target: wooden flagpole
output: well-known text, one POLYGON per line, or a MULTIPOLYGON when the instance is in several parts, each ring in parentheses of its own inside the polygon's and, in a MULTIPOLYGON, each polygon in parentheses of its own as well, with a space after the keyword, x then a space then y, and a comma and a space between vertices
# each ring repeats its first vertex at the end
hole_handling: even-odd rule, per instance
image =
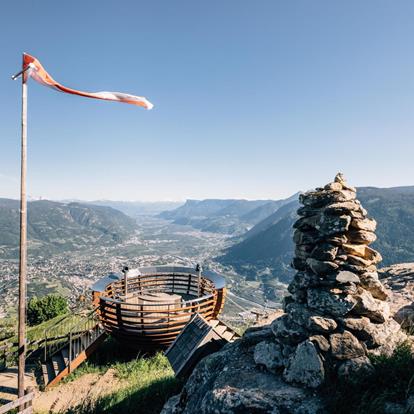
POLYGON ((18 397, 23 397, 25 393, 25 384, 24 386, 25 372, 26 342, 26 286, 27 264, 27 210, 26 187, 27 159, 27 75, 23 69, 22 75, 22 97, 21 120, 21 177, 20 210, 20 243, 19 266, 19 294, 18 317, 18 397))

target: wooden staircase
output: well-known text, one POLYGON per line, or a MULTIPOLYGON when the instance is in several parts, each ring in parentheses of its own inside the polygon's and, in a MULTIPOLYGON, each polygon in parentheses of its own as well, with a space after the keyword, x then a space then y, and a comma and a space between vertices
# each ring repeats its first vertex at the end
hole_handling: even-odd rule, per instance
POLYGON ((210 321, 209 320, 209 324, 218 335, 222 338, 229 342, 233 342, 236 339, 240 337, 235 331, 219 319, 215 319, 210 321))
POLYGON ((55 385, 62 379, 68 375, 90 356, 103 341, 106 335, 97 315, 97 309, 83 317, 72 326, 67 326, 67 321, 62 321, 45 331, 45 336, 44 355, 42 365, 43 380, 46 389, 55 385))

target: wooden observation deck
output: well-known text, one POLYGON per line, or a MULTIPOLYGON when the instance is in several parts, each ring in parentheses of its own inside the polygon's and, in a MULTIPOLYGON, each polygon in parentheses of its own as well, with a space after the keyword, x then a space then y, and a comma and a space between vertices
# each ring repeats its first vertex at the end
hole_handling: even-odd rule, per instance
POLYGON ((224 305, 226 292, 225 285, 225 279, 219 274, 209 271, 198 271, 194 268, 175 266, 158 266, 156 267, 143 267, 126 271, 125 274, 111 274, 98 281, 92 286, 93 300, 98 313, 98 317, 106 332, 110 334, 131 348, 145 350, 165 349, 172 343, 184 327, 197 312, 207 321, 217 318, 224 305))

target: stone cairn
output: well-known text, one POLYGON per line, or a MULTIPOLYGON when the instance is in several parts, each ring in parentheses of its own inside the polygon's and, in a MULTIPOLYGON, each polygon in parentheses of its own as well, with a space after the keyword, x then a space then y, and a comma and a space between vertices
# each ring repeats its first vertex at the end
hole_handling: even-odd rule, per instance
POLYGON ((264 365, 271 371, 283 373, 283 378, 286 382, 311 388, 316 388, 322 385, 329 372, 344 378, 361 369, 372 369, 367 354, 391 354, 397 344, 406 339, 399 326, 390 316, 387 291, 378 279, 376 266, 382 259, 380 254, 368 245, 376 240, 376 221, 367 217, 367 212, 356 198, 356 189, 348 185, 340 172, 333 181, 324 187, 300 195, 301 206, 298 211, 299 218, 294 225, 295 256, 291 265, 298 271, 288 288, 290 295, 285 298, 284 308, 285 314, 272 323, 271 328, 277 340, 259 342, 254 349, 254 359, 257 364, 264 365))

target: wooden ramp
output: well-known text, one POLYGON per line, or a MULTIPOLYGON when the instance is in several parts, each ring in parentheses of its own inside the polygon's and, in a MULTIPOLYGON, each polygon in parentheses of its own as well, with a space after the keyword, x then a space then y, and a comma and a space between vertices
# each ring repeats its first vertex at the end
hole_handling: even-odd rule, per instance
MULTIPOLYGON (((44 358, 42 364, 43 381, 46 389, 55 385, 62 379, 68 375, 90 356, 105 339, 106 334, 103 328, 97 319, 95 310, 82 320, 72 327, 67 335, 67 340, 59 341, 58 343, 51 341, 50 337, 45 343, 44 358)), ((53 330, 59 330, 58 325, 53 330)))
POLYGON ((204 357, 221 349, 227 343, 239 338, 239 335, 235 332, 223 322, 217 319, 212 320, 208 322, 200 315, 196 313, 175 340, 166 351, 165 354, 169 361, 177 377, 178 376, 185 377, 189 375, 197 363, 204 357))

